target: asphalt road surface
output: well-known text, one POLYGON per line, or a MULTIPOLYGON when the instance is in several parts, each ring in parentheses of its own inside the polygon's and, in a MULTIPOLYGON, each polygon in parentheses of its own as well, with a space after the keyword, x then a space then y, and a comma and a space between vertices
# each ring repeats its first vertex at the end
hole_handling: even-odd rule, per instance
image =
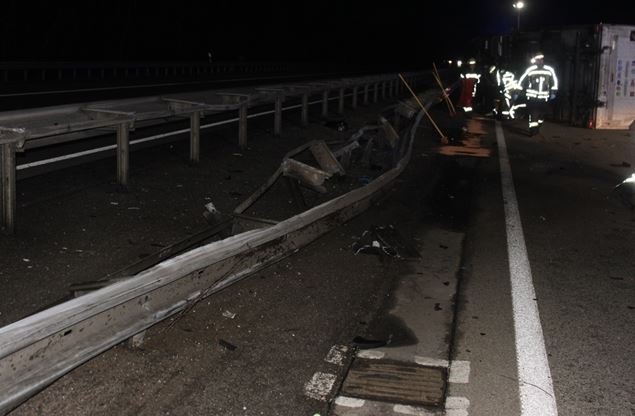
MULTIPOLYGON (((635 213, 616 197, 613 187, 633 172, 635 149, 631 132, 576 129, 547 123, 540 137, 526 137, 523 122, 505 122, 497 133, 493 120, 482 120, 484 147, 493 150, 490 159, 435 156, 434 130, 422 129, 411 164, 382 203, 291 257, 204 301, 189 313, 151 329, 140 351, 119 345, 72 372, 16 410, 15 415, 56 414, 302 415, 363 414, 333 406, 342 382, 357 353, 353 340, 357 336, 379 338, 415 332, 401 321, 385 318, 403 293, 398 284, 409 272, 400 261, 384 256, 354 255, 352 245, 370 226, 392 224, 422 253, 433 253, 456 270, 444 271, 455 279, 443 279, 443 285, 457 288, 454 305, 439 303, 429 308, 431 293, 407 293, 409 301, 422 301, 417 327, 445 325, 437 339, 412 339, 408 342, 446 344, 450 363, 461 362, 460 371, 450 372, 445 410, 392 405, 380 415, 551 415, 556 409, 559 415, 631 415, 635 409, 632 353, 635 262, 635 213), (334 377, 322 396, 313 394, 306 388, 317 373, 334 377), (346 347, 340 360, 332 360, 333 347, 346 347), (446 309, 457 311, 448 328, 446 309), (456 247, 438 237, 452 234, 456 247)), ((26 179, 20 186, 22 204, 18 236, 3 240, 3 289, 2 321, 10 322, 64 293, 68 284, 141 257, 179 235, 187 235, 201 225, 201 206, 211 197, 223 211, 232 209, 237 193, 248 193, 278 164, 280 155, 300 141, 330 134, 322 125, 301 130, 286 115, 282 138, 272 140, 267 122, 250 124, 250 150, 235 156, 233 129, 212 132, 200 167, 185 166, 186 144, 166 145, 139 155, 131 193, 117 194, 108 178, 111 167, 105 160, 89 168, 75 167, 49 176, 26 179)), ((377 106, 346 114, 351 127, 360 126, 378 110, 377 106)), ((448 120, 440 106, 434 114, 444 129, 454 132, 461 119, 448 120)), ((434 279, 423 255, 420 271, 434 279)))

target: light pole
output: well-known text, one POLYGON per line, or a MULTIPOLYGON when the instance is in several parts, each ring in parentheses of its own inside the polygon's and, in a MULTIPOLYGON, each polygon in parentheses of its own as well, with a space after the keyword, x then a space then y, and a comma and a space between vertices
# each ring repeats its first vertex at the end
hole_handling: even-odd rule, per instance
POLYGON ((520 29, 520 17, 521 9, 523 9, 525 5, 523 1, 517 1, 517 2, 513 4, 513 6, 517 11, 517 30, 519 33, 520 29))

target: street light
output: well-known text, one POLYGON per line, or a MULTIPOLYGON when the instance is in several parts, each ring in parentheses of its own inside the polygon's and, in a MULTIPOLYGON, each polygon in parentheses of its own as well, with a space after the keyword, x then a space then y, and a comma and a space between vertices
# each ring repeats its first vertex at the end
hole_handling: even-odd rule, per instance
POLYGON ((519 33, 520 29, 520 15, 521 9, 523 9, 525 5, 523 1, 517 1, 517 2, 513 4, 513 6, 517 11, 517 30, 519 33))

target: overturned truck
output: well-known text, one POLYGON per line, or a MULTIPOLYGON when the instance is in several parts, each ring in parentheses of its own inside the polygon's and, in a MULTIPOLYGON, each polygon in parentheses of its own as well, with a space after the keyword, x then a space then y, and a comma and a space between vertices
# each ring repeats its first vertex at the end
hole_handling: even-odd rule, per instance
MULTIPOLYGON (((140 339, 146 329, 167 318, 186 311, 202 299, 290 255, 327 232, 359 214, 384 195, 409 162, 414 139, 423 115, 415 100, 406 100, 393 107, 374 124, 363 127, 334 150, 325 141, 312 141, 288 153, 275 173, 228 216, 217 212, 212 205, 208 206, 208 219, 214 224, 201 235, 206 239, 219 234, 224 237, 170 257, 148 268, 149 263, 138 267, 139 272, 128 269, 128 275, 86 285, 75 290, 80 296, 11 324, 0 329, 0 414, 6 413, 69 371, 122 341, 140 339), (280 219, 263 218, 257 215, 257 204, 278 181, 285 181, 296 203, 293 215, 280 219), (394 126, 386 120, 394 115, 394 126)), ((430 91, 419 96, 427 108, 441 99, 439 93, 430 91)), ((165 252, 160 255, 164 258, 170 253, 165 252)))

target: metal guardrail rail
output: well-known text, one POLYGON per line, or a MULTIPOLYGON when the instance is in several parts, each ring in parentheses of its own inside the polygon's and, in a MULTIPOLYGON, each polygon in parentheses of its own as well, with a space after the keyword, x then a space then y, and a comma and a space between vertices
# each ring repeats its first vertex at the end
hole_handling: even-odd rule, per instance
MULTIPOLYGON (((423 114, 414 102, 400 104, 394 114, 406 121, 400 135, 399 157, 394 166, 366 185, 277 223, 269 224, 200 247, 163 262, 132 277, 38 313, 0 329, 0 413, 4 414, 69 371, 111 347, 142 332, 153 325, 169 317, 186 310, 200 300, 291 254, 318 238, 326 232, 362 212, 383 195, 409 162, 415 135, 420 124, 423 114)), ((421 97, 427 108, 440 99, 440 91, 431 91, 421 97)))
MULTIPOLYGON (((117 181, 122 186, 127 186, 129 179, 130 130, 138 126, 162 123, 185 117, 190 119, 190 161, 197 164, 200 153, 200 119, 206 115, 238 111, 238 142, 241 147, 247 146, 247 121, 249 108, 274 103, 274 134, 279 136, 282 126, 282 104, 285 99, 301 97, 301 125, 308 124, 309 96, 318 94, 322 95, 322 115, 327 116, 331 91, 339 91, 338 111, 343 113, 345 90, 352 91, 352 108, 357 106, 359 96, 363 93, 363 102, 368 104, 371 87, 375 103, 381 90, 382 97, 391 96, 402 89, 396 74, 380 74, 380 75, 309 82, 281 84, 220 90, 211 90, 118 100, 101 101, 6 112, 0 113, 0 182, 2 189, 2 220, 0 226, 7 234, 15 231, 16 203, 16 162, 15 153, 38 147, 81 139, 91 135, 102 134, 104 130, 112 130, 116 135, 117 181)), ((415 85, 425 76, 424 72, 404 74, 407 80, 415 85)))

